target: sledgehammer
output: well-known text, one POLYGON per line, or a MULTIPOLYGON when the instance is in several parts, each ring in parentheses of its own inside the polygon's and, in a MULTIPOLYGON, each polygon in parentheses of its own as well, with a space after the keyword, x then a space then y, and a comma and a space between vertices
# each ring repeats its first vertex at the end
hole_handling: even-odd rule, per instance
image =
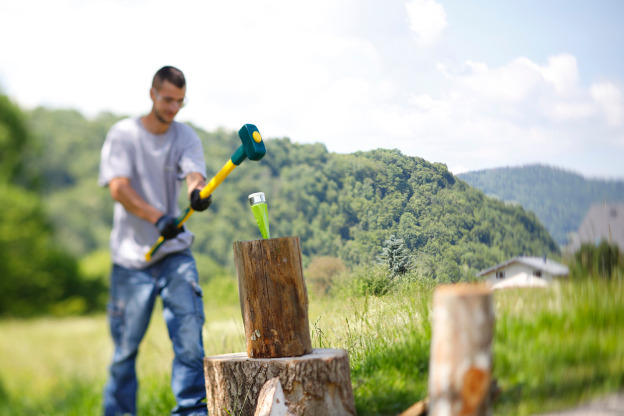
MULTIPOLYGON (((266 149, 261 136, 256 126, 252 124, 245 124, 238 133, 242 143, 227 162, 221 169, 200 192, 201 199, 208 197, 232 171, 235 167, 239 165, 246 159, 257 161, 261 159, 266 153, 266 149)), ((160 247, 164 243, 164 239, 161 235, 145 256, 146 261, 149 261, 153 255, 160 247)), ((189 206, 177 220, 177 225, 179 229, 188 219, 193 214, 194 210, 189 206)))

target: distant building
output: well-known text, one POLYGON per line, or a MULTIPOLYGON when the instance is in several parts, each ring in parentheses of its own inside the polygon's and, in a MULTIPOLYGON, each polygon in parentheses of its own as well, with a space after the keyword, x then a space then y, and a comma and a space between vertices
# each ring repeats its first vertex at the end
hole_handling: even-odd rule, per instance
POLYGON ((509 287, 546 286, 556 278, 568 277, 569 273, 568 267, 555 261, 550 260, 545 257, 535 257, 519 256, 482 271, 476 277, 483 277, 491 284, 493 289, 509 287))
POLYGON ((570 238, 570 243, 566 248, 566 252, 573 253, 579 250, 582 244, 587 244, 598 245, 604 241, 618 246, 620 252, 624 251, 624 203, 610 204, 604 203, 602 204, 596 204, 591 206, 577 233, 570 238))

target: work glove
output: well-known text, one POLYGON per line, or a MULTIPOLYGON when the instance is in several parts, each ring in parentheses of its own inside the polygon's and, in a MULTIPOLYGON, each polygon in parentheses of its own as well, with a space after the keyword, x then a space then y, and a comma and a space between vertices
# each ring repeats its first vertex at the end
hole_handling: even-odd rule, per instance
POLYGON ((192 209, 196 211, 203 211, 207 209, 211 204, 211 194, 206 198, 201 198, 199 189, 195 189, 191 192, 190 199, 190 204, 192 209))
POLYGON ((174 238, 183 231, 182 227, 178 228, 176 218, 170 215, 165 214, 158 219, 155 224, 156 227, 159 231, 161 236, 165 239, 170 239, 174 238))

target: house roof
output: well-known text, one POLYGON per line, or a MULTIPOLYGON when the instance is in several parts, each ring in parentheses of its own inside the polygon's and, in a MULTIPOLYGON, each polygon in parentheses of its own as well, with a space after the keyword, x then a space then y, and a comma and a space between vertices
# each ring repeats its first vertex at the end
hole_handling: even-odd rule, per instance
POLYGON ((603 240, 616 245, 622 250, 624 250, 624 203, 603 203, 592 205, 580 226, 577 234, 573 237, 569 246, 568 250, 572 252, 577 251, 583 243, 598 244, 603 240))
POLYGON ((518 263, 523 264, 535 270, 539 270, 554 276, 565 276, 569 274, 568 267, 545 257, 538 257, 518 256, 489 268, 482 271, 477 274, 477 277, 485 275, 498 270, 503 269, 513 264, 518 263))

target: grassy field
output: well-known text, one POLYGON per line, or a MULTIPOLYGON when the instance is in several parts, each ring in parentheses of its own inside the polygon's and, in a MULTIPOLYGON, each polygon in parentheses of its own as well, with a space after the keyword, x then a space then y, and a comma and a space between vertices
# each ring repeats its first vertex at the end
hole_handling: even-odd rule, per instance
MULTIPOLYGON (((525 415, 567 407, 609 392, 624 390, 624 284, 622 279, 607 281, 592 280, 562 283, 547 289, 513 290, 495 293, 496 331, 494 346, 494 373, 502 391, 494 406, 496 415, 525 415)), ((310 326, 314 347, 344 348, 348 350, 357 409, 359 415, 395 415, 426 396, 430 337, 430 306, 434 285, 430 282, 417 281, 397 287, 382 297, 359 296, 311 297, 309 306, 310 326)), ((0 415, 99 415, 108 362, 112 352, 105 315, 85 317, 0 321, 0 415)), ((140 354, 138 371, 141 383, 139 405, 142 415, 164 415, 173 407, 169 384, 171 348, 160 312, 156 311, 140 354)), ((246 350, 235 280, 225 278, 210 282, 204 289, 207 321, 204 334, 206 354, 213 355, 246 350)))

